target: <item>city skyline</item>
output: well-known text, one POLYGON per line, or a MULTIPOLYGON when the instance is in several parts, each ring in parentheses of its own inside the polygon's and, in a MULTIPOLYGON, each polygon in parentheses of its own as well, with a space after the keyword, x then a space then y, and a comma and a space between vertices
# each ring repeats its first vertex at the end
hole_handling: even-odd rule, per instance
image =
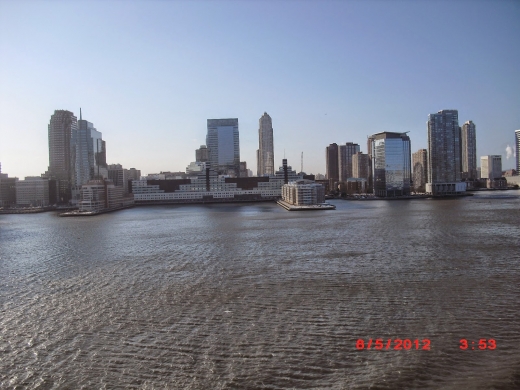
POLYGON ((41 175, 48 165, 47 130, 49 115, 57 109, 69 110, 77 117, 82 106, 109 146, 106 163, 139 168, 145 173, 183 170, 192 159, 193 151, 205 143, 206 118, 240 118, 240 158, 254 168, 258 146, 258 116, 267 111, 276 123, 275 155, 297 162, 304 151, 306 173, 326 173, 322 147, 334 142, 342 145, 347 141, 365 145, 368 135, 383 131, 409 132, 412 150, 427 148, 427 114, 454 107, 465 121, 470 120, 477 125, 477 158, 484 155, 502 155, 503 169, 515 168, 515 157, 505 149, 515 147, 514 131, 520 128, 520 78, 514 65, 520 62, 520 27, 516 21, 520 16, 520 4, 513 2, 453 2, 448 13, 436 3, 389 2, 246 2, 132 2, 122 11, 118 2, 89 3, 15 2, 0 1, 0 55, 5 59, 0 65, 0 159, 3 171, 18 177, 41 175), (96 29, 78 30, 75 21, 81 15, 96 24, 96 29), (440 22, 444 26, 458 26, 470 16, 474 22, 463 29, 436 28, 440 22), (68 47, 66 56, 55 49, 59 47, 68 47), (262 25, 261 29, 251 30, 250 25, 262 25))

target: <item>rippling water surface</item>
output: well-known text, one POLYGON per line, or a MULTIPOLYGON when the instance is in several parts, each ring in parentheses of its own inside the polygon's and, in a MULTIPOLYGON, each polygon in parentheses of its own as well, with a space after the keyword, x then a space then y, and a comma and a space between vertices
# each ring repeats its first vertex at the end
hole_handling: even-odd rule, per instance
POLYGON ((481 193, 464 199, 396 201, 334 201, 337 211, 288 212, 275 204, 164 206, 136 208, 90 218, 58 218, 54 213, 0 216, 0 387, 54 389, 68 388, 221 389, 360 389, 370 388, 520 389, 520 195, 519 191, 481 193), (431 339, 431 350, 356 350, 356 339, 371 339, 431 339), (496 350, 459 350, 461 338, 478 343, 479 339, 496 339, 496 350))

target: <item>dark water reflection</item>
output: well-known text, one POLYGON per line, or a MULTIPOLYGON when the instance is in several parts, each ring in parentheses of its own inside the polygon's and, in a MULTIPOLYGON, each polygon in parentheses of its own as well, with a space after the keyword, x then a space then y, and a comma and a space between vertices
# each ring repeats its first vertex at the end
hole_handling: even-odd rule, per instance
POLYGON ((520 197, 517 191, 478 194, 470 198, 449 200, 385 201, 334 201, 338 210, 312 213, 288 212, 273 204, 190 206, 137 208, 91 218, 59 218, 50 213, 0 216, 0 388, 92 388, 265 389, 438 388, 507 389, 520 388, 520 197), (431 339, 431 350, 355 350, 358 339, 431 339), (497 340, 497 350, 459 350, 461 337, 477 343, 480 338, 497 340))

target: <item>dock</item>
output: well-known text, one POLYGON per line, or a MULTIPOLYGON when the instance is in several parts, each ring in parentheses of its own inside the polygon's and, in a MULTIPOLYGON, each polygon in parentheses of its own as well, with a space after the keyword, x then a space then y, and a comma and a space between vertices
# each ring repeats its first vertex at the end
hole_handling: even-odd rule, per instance
POLYGON ((293 205, 286 202, 282 200, 277 200, 277 204, 289 211, 304 211, 327 210, 332 210, 336 209, 336 206, 331 204, 326 203, 310 205, 293 205))

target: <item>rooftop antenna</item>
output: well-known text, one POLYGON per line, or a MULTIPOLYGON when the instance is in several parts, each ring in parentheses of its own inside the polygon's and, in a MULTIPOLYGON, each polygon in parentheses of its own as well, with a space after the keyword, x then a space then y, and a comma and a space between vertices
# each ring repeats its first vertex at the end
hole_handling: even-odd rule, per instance
POLYGON ((284 151, 284 160, 286 158, 285 155, 285 148, 284 151))
POLYGON ((303 152, 302 150, 301 157, 301 171, 303 174, 303 152))
POLYGON ((82 116, 81 107, 80 108, 80 120, 82 120, 82 116))

